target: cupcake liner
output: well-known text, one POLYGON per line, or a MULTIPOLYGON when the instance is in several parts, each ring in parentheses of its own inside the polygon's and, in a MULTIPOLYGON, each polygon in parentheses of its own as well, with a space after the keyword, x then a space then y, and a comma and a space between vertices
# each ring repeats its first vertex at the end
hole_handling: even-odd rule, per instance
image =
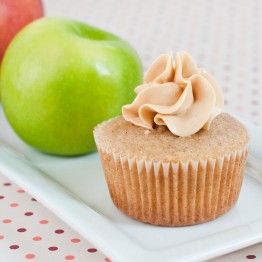
POLYGON ((158 225, 169 226, 180 226, 197 224, 212 220, 224 214, 234 206, 238 198, 242 183, 248 145, 237 151, 220 158, 196 161, 180 162, 157 162, 134 158, 115 153, 108 149, 102 147, 96 139, 97 146, 111 197, 116 207, 124 213, 133 218, 142 222, 158 225))

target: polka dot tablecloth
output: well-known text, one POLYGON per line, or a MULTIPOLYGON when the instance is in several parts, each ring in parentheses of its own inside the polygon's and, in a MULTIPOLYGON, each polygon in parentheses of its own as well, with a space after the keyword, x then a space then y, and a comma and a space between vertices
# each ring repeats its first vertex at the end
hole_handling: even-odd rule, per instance
POLYGON ((50 262, 69 261, 106 261, 110 261, 106 256, 100 253, 93 245, 89 243, 73 230, 53 214, 35 199, 9 180, 4 176, 0 174, 0 262, 17 262, 30 260, 35 261, 46 261, 50 262))
MULTIPOLYGON (((258 125, 262 125, 262 65, 262 0, 238 0, 233 1, 221 0, 179 0, 135 0, 131 1, 103 0, 44 0, 46 15, 51 16, 63 16, 83 21, 112 32, 122 37, 131 43, 137 50, 142 59, 145 68, 151 63, 153 59, 163 52, 183 50, 189 51, 201 67, 205 68, 215 76, 224 92, 226 109, 234 111, 258 125)), ((18 186, 7 179, 4 174, 0 174, 0 262, 44 261, 57 262, 63 261, 94 262, 110 262, 109 258, 53 214, 35 199, 18 186)), ((213 261, 262 261, 262 244, 258 244, 212 260, 213 261)))

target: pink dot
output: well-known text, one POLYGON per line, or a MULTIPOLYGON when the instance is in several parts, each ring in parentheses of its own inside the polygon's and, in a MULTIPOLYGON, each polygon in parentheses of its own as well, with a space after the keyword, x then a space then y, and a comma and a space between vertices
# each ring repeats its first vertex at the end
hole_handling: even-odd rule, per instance
POLYGON ((75 257, 71 255, 68 255, 64 258, 67 260, 74 260, 75 258, 75 257))
POLYGON ((90 248, 86 250, 89 251, 87 252, 93 253, 97 252, 97 249, 93 248, 90 248))
MULTIPOLYGON (((217 64, 217 59, 212 59, 212 64, 215 65, 217 64)), ((213 76, 213 73, 212 74, 213 76)))
POLYGON ((47 220, 40 220, 39 223, 42 224, 48 224, 50 222, 47 220))
POLYGON ((64 230, 60 229, 55 230, 55 233, 58 234, 63 234, 64 232, 64 230))
POLYGON ((35 241, 41 241, 42 239, 42 237, 38 236, 31 238, 35 241))
POLYGON ((254 72, 258 72, 259 70, 259 68, 257 67, 253 67, 252 70, 254 72))
POLYGON ((255 259, 257 257, 254 255, 247 255, 246 258, 249 259, 255 259))
POLYGON ((21 189, 17 190, 18 193, 25 193, 25 190, 21 189))
POLYGON ((58 250, 58 247, 54 246, 52 246, 48 248, 50 251, 54 251, 58 250))
POLYGON ((8 247, 11 249, 18 249, 19 247, 19 245, 12 245, 8 247))
POLYGON ((236 107, 236 110, 239 111, 243 111, 243 107, 239 105, 239 106, 236 107))
POLYGON ((26 232, 28 230, 25 228, 20 228, 16 230, 19 232, 26 232))
POLYGON ((255 84, 256 84, 260 81, 257 79, 252 79, 252 83, 255 84))
POLYGON ((237 97, 238 99, 242 99, 243 97, 243 95, 242 94, 238 94, 237 97))
POLYGON ((4 239, 4 236, 0 235, 0 240, 4 239))
POLYGON ((5 197, 1 195, 0 198, 0 199, 4 199, 5 197))
POLYGON ((239 83, 237 84, 239 88, 244 88, 244 84, 243 83, 239 83))
POLYGON ((20 205, 17 203, 12 203, 11 202, 10 207, 16 207, 20 205))
POLYGON ((27 212, 23 214, 26 216, 32 216, 33 214, 33 212, 27 212))
POLYGON ((240 71, 238 72, 238 76, 240 76, 240 77, 245 75, 245 73, 240 71))
POLYGON ((105 258, 105 262, 110 262, 112 261, 108 258, 105 258))
POLYGON ((79 243, 81 240, 78 238, 74 238, 70 240, 72 241, 70 242, 75 243, 79 243))
POLYGON ((5 186, 11 186, 12 184, 8 182, 3 184, 5 186))
POLYGON ((230 76, 226 76, 228 75, 224 76, 224 80, 227 81, 231 80, 230 79, 230 76))
POLYGON ((33 254, 28 254, 24 257, 27 259, 34 259, 35 257, 35 255, 33 254))
POLYGON ((10 219, 5 219, 1 221, 4 223, 11 223, 13 221, 10 219))

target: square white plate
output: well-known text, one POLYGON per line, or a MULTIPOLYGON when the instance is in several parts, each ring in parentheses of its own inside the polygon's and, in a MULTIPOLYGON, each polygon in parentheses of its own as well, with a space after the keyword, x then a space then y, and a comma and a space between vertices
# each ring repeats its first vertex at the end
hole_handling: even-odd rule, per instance
MULTIPOLYGON (((56 157, 43 154, 28 147, 14 134, 4 116, 2 109, 0 107, 0 172, 21 186, 45 205, 53 212, 95 245, 115 262, 142 262, 201 261, 215 257, 262 241, 262 183, 258 182, 260 175, 260 164, 249 166, 246 173, 251 172, 258 177, 258 180, 246 175, 244 181, 238 204, 229 212, 215 221, 194 226, 172 228, 147 225, 133 220, 124 215, 115 208, 110 198, 102 171, 99 158, 97 153, 82 157, 68 158, 56 157)), ((258 158, 262 159, 262 129, 244 121, 252 137, 251 146, 251 153, 258 158)))

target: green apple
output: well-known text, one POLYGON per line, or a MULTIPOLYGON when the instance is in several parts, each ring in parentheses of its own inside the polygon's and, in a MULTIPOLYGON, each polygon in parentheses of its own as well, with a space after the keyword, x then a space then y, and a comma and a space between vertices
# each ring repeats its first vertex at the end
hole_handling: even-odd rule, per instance
POLYGON ((62 155, 80 155, 96 150, 92 132, 96 124, 120 114, 122 105, 131 102, 134 97, 133 88, 142 82, 142 66, 138 54, 127 42, 112 34, 79 22, 60 18, 44 18, 30 24, 17 35, 8 48, 2 64, 0 81, 3 107, 8 120, 15 131, 26 143, 46 153, 62 155))

